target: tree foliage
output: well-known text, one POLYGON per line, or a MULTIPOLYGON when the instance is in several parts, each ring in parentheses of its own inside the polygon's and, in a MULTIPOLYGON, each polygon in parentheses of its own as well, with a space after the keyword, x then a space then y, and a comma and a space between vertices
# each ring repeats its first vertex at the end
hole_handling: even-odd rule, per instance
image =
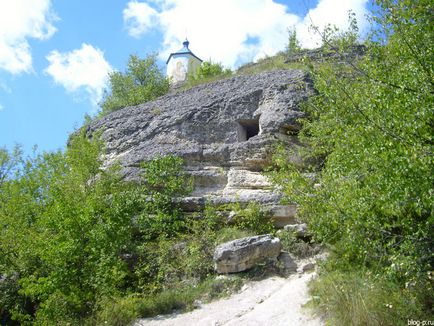
POLYGON ((189 75, 189 79, 195 81, 207 80, 210 79, 218 77, 222 77, 231 75, 232 71, 228 68, 225 68, 221 63, 217 63, 210 61, 204 61, 199 67, 196 71, 189 75))
POLYGON ((131 318, 164 312, 180 307, 180 300, 184 298, 189 302, 200 296, 202 291, 213 289, 210 283, 201 290, 203 281, 213 272, 212 254, 217 241, 224 235, 228 241, 240 234, 239 229, 258 231, 269 229, 270 223, 257 207, 249 207, 229 226, 223 215, 208 207, 199 219, 195 216, 186 216, 180 208, 177 198, 187 195, 191 189, 191 180, 182 169, 183 160, 173 156, 159 157, 142 164, 142 178, 134 182, 123 181, 117 164, 108 168, 102 166, 103 144, 96 134, 89 140, 83 132, 72 137, 66 152, 44 153, 24 158, 19 148, 10 153, 0 148, 0 294, 0 319, 9 325, 20 324, 54 325, 63 324, 77 325, 115 323, 116 314, 109 321, 110 312, 108 308, 119 302, 131 304, 134 309, 128 313, 129 306, 117 306, 117 314, 131 318))
MULTIPOLYGON (((302 166, 289 163, 283 150, 277 155, 275 161, 278 171, 273 174, 274 180, 282 186, 288 198, 298 204, 300 216, 309 221, 317 239, 333 245, 338 258, 330 261, 338 268, 368 268, 378 275, 383 275, 409 289, 416 287, 428 296, 433 286, 431 272, 434 268, 434 258, 432 250, 434 246, 434 189, 433 149, 434 105, 433 61, 434 34, 432 28, 432 2, 424 0, 412 1, 408 0, 390 1, 376 1, 378 11, 372 19, 376 27, 366 44, 369 51, 363 59, 342 64, 324 64, 311 67, 317 95, 309 100, 306 106, 308 118, 303 121, 302 139, 307 146, 305 153, 308 163, 302 166)), ((329 33, 324 40, 330 49, 338 51, 344 46, 354 43, 354 32, 340 34, 329 33)), ((429 305, 433 298, 425 300, 425 304, 429 305)))
POLYGON ((109 74, 109 89, 106 93, 101 105, 102 110, 100 114, 105 115, 112 112, 127 106, 136 105, 152 100, 167 93, 169 88, 169 80, 161 71, 157 64, 157 58, 155 54, 150 54, 144 60, 135 55, 131 55, 129 58, 126 71, 124 73, 116 71, 109 74))
POLYGON ((179 230, 179 212, 170 198, 187 193, 186 180, 181 171, 182 161, 174 156, 157 159, 144 165, 146 181, 138 185, 122 182, 116 167, 102 169, 101 156, 102 143, 96 137, 91 141, 80 135, 73 138, 66 152, 46 153, 23 159, 17 151, 12 156, 4 150, 0 151, 1 171, 9 171, 0 183, 0 287, 5 295, 0 296, 0 312, 3 318, 13 319, 23 323, 34 320, 45 325, 59 321, 75 324, 93 312, 96 304, 101 298, 123 293, 137 281, 129 268, 128 257, 147 241, 157 236, 170 236, 179 230))
POLYGON ((288 43, 286 48, 286 52, 288 56, 290 56, 297 53, 301 51, 301 45, 297 37, 296 29, 294 28, 290 28, 292 29, 288 29, 288 43))

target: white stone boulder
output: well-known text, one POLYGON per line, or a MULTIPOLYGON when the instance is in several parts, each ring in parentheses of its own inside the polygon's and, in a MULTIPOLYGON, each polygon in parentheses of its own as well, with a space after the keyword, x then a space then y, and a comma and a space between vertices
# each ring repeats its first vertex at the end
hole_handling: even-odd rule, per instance
POLYGON ((307 224, 303 223, 301 224, 292 224, 284 226, 284 229, 295 234, 298 238, 303 238, 307 236, 308 232, 307 224))
POLYGON ((251 268, 257 264, 265 261, 271 258, 276 258, 279 254, 281 250, 281 244, 279 239, 268 234, 266 235, 262 235, 243 238, 224 243, 216 247, 214 255, 215 268, 218 274, 234 273, 243 271, 251 268))

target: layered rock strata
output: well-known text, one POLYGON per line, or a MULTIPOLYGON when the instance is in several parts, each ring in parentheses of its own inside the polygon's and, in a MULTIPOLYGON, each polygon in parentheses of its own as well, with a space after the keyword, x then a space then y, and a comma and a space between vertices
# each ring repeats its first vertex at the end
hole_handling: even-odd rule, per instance
POLYGON ((194 177, 195 185, 191 196, 182 200, 185 211, 198 211, 207 201, 217 206, 235 202, 245 203, 255 201, 273 214, 277 225, 281 226, 294 222, 295 207, 291 205, 280 205, 280 194, 275 191, 266 177, 261 173, 271 160, 272 153, 276 144, 282 142, 290 146, 298 146, 297 133, 299 126, 297 120, 304 115, 299 108, 300 103, 312 92, 310 80, 305 72, 297 70, 277 70, 254 75, 233 77, 164 96, 156 100, 132 107, 124 108, 90 124, 87 131, 93 133, 98 130, 102 132, 102 136, 106 143, 105 164, 110 164, 116 161, 120 161, 125 178, 130 180, 139 178, 141 162, 160 156, 171 154, 182 157, 185 162, 185 170, 194 177))
POLYGON ((266 235, 262 235, 237 239, 217 246, 214 253, 215 270, 220 274, 235 273, 247 270, 259 263, 264 262, 268 259, 275 258, 279 256, 281 248, 281 244, 279 239, 268 234, 266 235))

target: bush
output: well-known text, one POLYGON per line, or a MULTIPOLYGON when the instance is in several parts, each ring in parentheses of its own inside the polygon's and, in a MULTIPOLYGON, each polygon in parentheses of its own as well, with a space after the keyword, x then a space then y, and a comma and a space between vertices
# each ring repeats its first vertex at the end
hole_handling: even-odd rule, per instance
POLYGON ((204 61, 200 66, 196 72, 195 76, 191 76, 192 78, 197 80, 210 78, 215 77, 219 77, 231 75, 232 71, 228 68, 224 68, 222 64, 220 63, 214 63, 211 61, 204 61))
POLYGON ((96 134, 90 141, 83 132, 71 139, 69 146, 65 152, 45 153, 28 158, 22 158, 18 149, 13 155, 4 150, 0 150, 0 274, 1 278, 0 317, 9 324, 95 324, 104 319, 116 325, 140 316, 149 316, 189 307, 194 299, 200 296, 212 298, 233 285, 206 280, 213 276, 213 250, 221 239, 220 229, 226 237, 237 237, 245 227, 251 232, 269 230, 270 225, 257 206, 239 210, 235 225, 231 225, 223 215, 208 206, 202 214, 185 216, 178 206, 176 198, 187 195, 190 190, 191 181, 182 169, 182 159, 172 156, 156 158, 142 165, 144 177, 138 182, 124 182, 119 173, 119 165, 102 169, 103 144, 96 134))
POLYGON ((183 231, 168 237, 161 233, 159 237, 151 242, 146 242, 139 247, 138 257, 141 257, 137 263, 134 273, 140 288, 147 293, 154 293, 187 284, 194 286, 198 284, 214 273, 214 264, 213 260, 214 248, 220 243, 247 236, 272 232, 274 228, 270 219, 261 212, 258 205, 252 204, 243 209, 237 203, 224 208, 229 210, 237 209, 236 217, 229 222, 226 216, 209 205, 205 209, 203 215, 197 216, 184 216, 182 221, 183 231))
POLYGON ((301 50, 301 46, 299 41, 297 37, 297 34, 295 28, 291 28, 293 29, 288 29, 288 43, 286 49, 286 53, 288 57, 295 54, 299 53, 301 50))
MULTIPOLYGON (((404 293, 409 285, 429 294, 434 289, 430 272, 434 269, 434 257, 432 251, 434 246, 433 191, 434 178, 433 167, 432 109, 434 102, 432 87, 433 64, 430 49, 433 44, 429 10, 426 1, 378 1, 379 14, 373 18, 378 27, 368 42, 366 57, 343 65, 324 64, 312 67, 312 75, 317 94, 308 100, 305 107, 307 113, 300 136, 306 147, 302 154, 305 158, 305 165, 295 165, 288 161, 288 152, 280 151, 275 157, 275 172, 272 177, 285 193, 288 201, 297 203, 299 217, 308 222, 316 240, 331 245, 335 254, 331 260, 338 271, 348 271, 350 267, 370 270, 383 282, 397 287, 393 293, 404 293)), ((333 51, 344 50, 357 39, 352 32, 335 34, 332 30, 325 38, 333 51)), ((429 315, 432 302, 428 294, 419 304, 429 315)))
POLYGON ((199 67, 196 71, 188 75, 188 79, 187 87, 189 88, 201 84, 210 82, 228 77, 232 75, 232 71, 228 68, 224 68, 221 63, 215 63, 211 61, 204 61, 199 67))
POLYGON ((230 222, 233 226, 240 230, 244 230, 252 232, 254 234, 260 234, 271 233, 274 229, 274 225, 271 219, 270 214, 261 209, 259 204, 255 202, 249 202, 246 208, 241 208, 240 204, 236 203, 229 206, 234 213, 235 213, 233 217, 230 222))
MULTIPOLYGON (((75 324, 81 322, 93 312, 96 302, 102 297, 122 294, 130 287, 137 288, 129 263, 128 256, 134 256, 142 244, 153 240, 156 236, 171 237, 183 230, 180 212, 171 199, 185 193, 188 181, 181 172, 181 160, 174 157, 167 157, 154 160, 144 166, 146 181, 140 185, 122 182, 116 166, 108 169, 101 169, 101 151, 103 145, 96 135, 92 141, 81 134, 72 139, 66 152, 46 153, 32 158, 15 160, 16 175, 6 174, 0 186, 0 216, 1 220, 0 247, 0 275, 6 276, 9 281, 0 283, 7 295, 0 301, 2 318, 11 318, 23 323, 33 320, 47 325, 55 321, 75 324)), ((13 159, 6 156, 4 167, 13 159)))
POLYGON ((294 233, 286 230, 281 230, 277 235, 281 242, 283 250, 289 252, 298 258, 304 258, 312 256, 319 253, 321 251, 321 247, 317 244, 306 242, 302 239, 298 239, 294 233))

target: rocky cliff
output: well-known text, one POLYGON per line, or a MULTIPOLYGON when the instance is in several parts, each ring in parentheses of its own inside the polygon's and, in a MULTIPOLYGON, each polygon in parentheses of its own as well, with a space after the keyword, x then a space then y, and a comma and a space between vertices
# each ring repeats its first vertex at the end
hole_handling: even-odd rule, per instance
POLYGON ((295 70, 281 70, 261 73, 256 75, 238 76, 167 95, 148 103, 120 110, 90 124, 88 132, 92 133, 100 129, 107 146, 106 165, 119 160, 123 168, 123 173, 127 179, 134 179, 138 177, 140 163, 158 156, 172 154, 180 156, 185 160, 186 170, 194 177, 195 187, 192 196, 183 200, 185 210, 196 210, 207 201, 216 204, 223 204, 236 201, 242 203, 254 201, 271 210, 277 224, 286 224, 294 217, 295 208, 291 205, 279 205, 279 195, 261 172, 270 161, 273 148, 279 141, 297 146, 298 118, 303 116, 298 105, 311 93, 311 85, 306 72, 295 70))

